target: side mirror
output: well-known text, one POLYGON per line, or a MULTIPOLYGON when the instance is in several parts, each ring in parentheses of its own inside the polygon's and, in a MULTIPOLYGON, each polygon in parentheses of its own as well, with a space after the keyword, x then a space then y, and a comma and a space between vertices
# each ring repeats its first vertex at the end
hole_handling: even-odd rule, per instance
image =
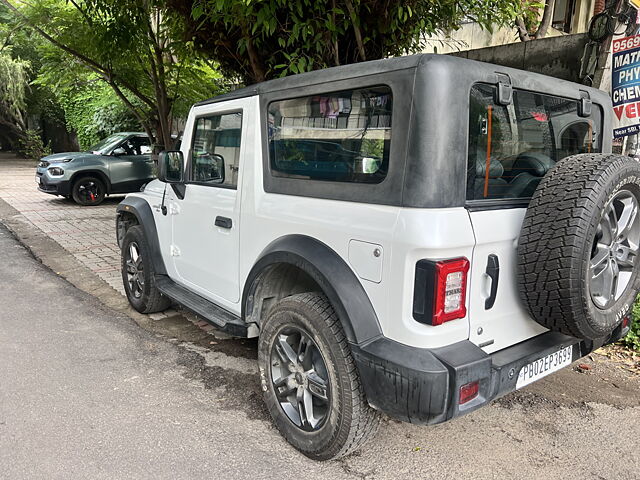
POLYGON ((184 165, 184 157, 181 151, 164 151, 159 154, 158 163, 158 173, 157 177, 160 181, 168 183, 182 183, 183 179, 184 165))
POLYGON ((198 181, 210 183, 224 183, 225 177, 225 162, 222 155, 211 153, 198 154, 195 161, 196 173, 196 177, 198 181))
POLYGON ((126 153, 125 149, 121 147, 117 147, 119 148, 114 149, 111 154, 113 156, 118 156, 125 155, 126 153))
POLYGON ((224 183, 225 177, 225 162, 223 156, 218 154, 212 154, 211 157, 213 161, 213 171, 218 174, 216 178, 219 183, 224 183))

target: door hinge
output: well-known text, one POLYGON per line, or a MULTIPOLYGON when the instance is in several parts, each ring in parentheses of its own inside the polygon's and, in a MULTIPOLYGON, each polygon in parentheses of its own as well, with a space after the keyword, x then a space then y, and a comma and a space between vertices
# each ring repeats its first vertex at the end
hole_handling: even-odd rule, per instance
POLYGON ((170 254, 172 257, 176 257, 180 256, 180 251, 178 247, 174 245, 171 245, 170 248, 170 254))
POLYGON ((170 204, 169 213, 172 215, 178 215, 180 212, 180 206, 176 203, 172 203, 170 204))

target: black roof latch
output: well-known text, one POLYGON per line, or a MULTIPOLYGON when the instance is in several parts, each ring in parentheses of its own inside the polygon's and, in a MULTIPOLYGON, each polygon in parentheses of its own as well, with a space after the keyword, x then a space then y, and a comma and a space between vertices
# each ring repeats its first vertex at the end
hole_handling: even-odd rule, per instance
POLYGON ((497 73, 498 81, 497 86, 496 99, 496 103, 500 105, 508 105, 512 103, 513 99, 513 91, 509 75, 501 73, 497 73))
POLYGON ((581 117, 587 117, 591 116, 592 110, 592 102, 589 93, 580 89, 580 100, 578 104, 578 115, 581 117))

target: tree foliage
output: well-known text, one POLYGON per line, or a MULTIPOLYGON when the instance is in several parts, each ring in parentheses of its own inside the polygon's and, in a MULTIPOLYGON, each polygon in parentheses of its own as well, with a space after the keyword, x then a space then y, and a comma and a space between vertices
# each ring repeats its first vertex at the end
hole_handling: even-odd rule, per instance
POLYGON ((174 17, 163 2, 158 0, 35 0, 23 3, 15 0, 0 0, 11 9, 15 16, 45 39, 50 45, 44 56, 43 73, 57 87, 73 88, 79 78, 86 78, 87 71, 110 87, 123 104, 129 109, 152 139, 162 146, 171 143, 172 120, 177 111, 183 110, 185 105, 217 91, 217 74, 212 67, 194 54, 187 42, 174 40, 173 32, 180 31, 181 20, 174 17))
POLYGON ((17 140, 24 136, 26 128, 25 118, 26 96, 29 80, 30 66, 29 62, 13 55, 13 38, 18 28, 9 22, 5 11, 0 8, 0 128, 6 143, 10 138, 17 140))
MULTIPOLYGON (((87 83, 78 85, 73 88, 61 88, 57 90, 57 97, 65 113, 66 124, 69 129, 76 132, 80 149, 85 150, 102 139, 116 132, 125 131, 136 131, 141 128, 140 123, 128 108, 122 103, 109 86, 89 75, 87 83)), ((137 99, 131 98, 131 103, 137 103, 137 99)))
POLYGON ((489 30, 496 25, 511 25, 516 17, 526 8, 527 3, 520 0, 411 0, 399 1, 377 0, 168 0, 168 5, 181 15, 186 25, 185 38, 193 41, 198 49, 218 61, 226 72, 241 78, 248 84, 275 77, 327 67, 417 52, 423 49, 425 36, 455 30, 465 21, 475 21, 489 30))
POLYGON ((38 161, 43 157, 51 154, 52 152, 50 142, 45 145, 42 139, 41 131, 27 129, 23 138, 20 139, 20 151, 24 154, 26 158, 38 161))
POLYGON ((28 73, 29 63, 19 59, 15 59, 4 53, 0 53, 0 108, 7 118, 14 119, 17 125, 24 125, 23 113, 25 106, 25 95, 28 82, 28 73))

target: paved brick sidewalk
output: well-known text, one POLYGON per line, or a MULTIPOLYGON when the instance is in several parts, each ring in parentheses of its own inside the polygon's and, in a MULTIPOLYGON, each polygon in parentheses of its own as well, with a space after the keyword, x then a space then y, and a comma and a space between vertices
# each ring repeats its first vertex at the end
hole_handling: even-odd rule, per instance
MULTIPOLYGON (((80 262, 122 295, 124 291, 120 270, 120 252, 115 235, 115 220, 116 206, 125 197, 121 195, 108 197, 99 207, 82 207, 67 199, 39 192, 35 182, 35 162, 17 159, 11 154, 0 152, 0 198, 12 206, 32 224, 56 242, 80 262)), ((212 325, 189 312, 180 311, 180 315, 210 334, 215 330, 212 325)), ((176 310, 170 309, 163 312, 148 315, 154 320, 160 320, 177 314, 176 310)), ((226 338, 226 334, 216 331, 216 337, 226 338)))
POLYGON ((40 192, 36 188, 34 162, 13 159, 6 154, 0 154, 0 197, 23 215, 31 223, 53 239, 78 260, 120 293, 124 294, 120 272, 120 254, 115 235, 115 207, 122 200, 122 196, 109 197, 102 205, 95 207, 81 207, 69 200, 40 192))

